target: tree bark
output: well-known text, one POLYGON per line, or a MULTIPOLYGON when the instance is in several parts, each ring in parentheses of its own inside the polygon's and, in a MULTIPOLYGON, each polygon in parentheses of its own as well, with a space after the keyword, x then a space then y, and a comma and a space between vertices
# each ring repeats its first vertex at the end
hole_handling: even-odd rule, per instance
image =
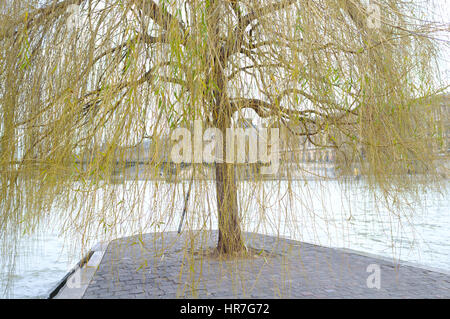
POLYGON ((235 164, 220 163, 216 163, 216 187, 218 211, 218 220, 219 232, 218 245, 217 249, 222 254, 228 254, 242 251, 244 248, 241 232, 239 214, 237 200, 237 187, 235 175, 235 164))
MULTIPOLYGON (((218 225, 219 231, 218 246, 217 248, 220 254, 227 254, 236 253, 242 251, 245 247, 242 240, 237 194, 237 183, 235 171, 235 163, 226 163, 227 139, 224 138, 222 151, 223 163, 216 163, 215 167, 216 173, 216 191, 218 214, 218 225)), ((232 112, 229 103, 224 103, 220 102, 217 106, 220 111, 215 113, 216 114, 214 122, 215 126, 221 130, 223 137, 226 137, 226 129, 231 127, 231 118, 232 112)), ((216 95, 216 101, 223 101, 223 99, 216 95)))
MULTIPOLYGON (((222 145, 222 151, 223 163, 216 163, 215 167, 216 173, 216 191, 218 214, 218 225, 219 231, 218 246, 217 248, 220 254, 227 254, 238 253, 244 249, 241 232, 238 206, 237 191, 237 184, 235 170, 235 163, 226 163, 227 139, 225 137, 222 145)), ((226 95, 221 92, 216 92, 215 101, 216 99, 216 109, 220 111, 215 112, 214 121, 215 126, 222 132, 223 137, 226 136, 226 129, 231 127, 231 121, 232 111, 229 103, 226 103, 226 95)), ((219 87, 223 87, 221 80, 218 80, 219 87)), ((220 77, 215 79, 221 79, 220 77)))

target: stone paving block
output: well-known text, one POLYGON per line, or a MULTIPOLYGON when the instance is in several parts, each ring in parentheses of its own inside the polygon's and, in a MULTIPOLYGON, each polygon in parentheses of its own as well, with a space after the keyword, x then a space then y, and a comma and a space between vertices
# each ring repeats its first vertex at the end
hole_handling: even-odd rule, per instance
MULTIPOLYGON (((384 259, 361 255, 354 252, 345 251, 246 232, 243 236, 249 240, 246 246, 272 252, 270 257, 245 260, 220 261, 204 258, 190 260, 183 258, 185 251, 186 236, 171 232, 163 234, 146 234, 142 236, 145 250, 140 252, 140 246, 132 244, 138 240, 133 237, 122 238, 111 242, 83 297, 88 298, 253 298, 450 298, 450 275, 420 268, 395 264, 384 259), (367 288, 367 265, 379 264, 381 273, 381 290, 367 288), (149 267, 136 271, 145 262, 149 267), (162 242, 167 250, 162 254, 162 242)), ((207 237, 207 242, 201 243, 202 247, 214 247, 217 240, 217 232, 211 232, 207 237)))

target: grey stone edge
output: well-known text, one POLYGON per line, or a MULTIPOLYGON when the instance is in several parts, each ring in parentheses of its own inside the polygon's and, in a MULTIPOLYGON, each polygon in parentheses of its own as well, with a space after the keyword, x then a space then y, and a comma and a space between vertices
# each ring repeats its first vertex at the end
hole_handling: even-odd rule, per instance
POLYGON ((108 242, 100 242, 95 245, 65 276, 49 291, 47 299, 80 299, 82 298, 103 258, 109 244, 108 242))

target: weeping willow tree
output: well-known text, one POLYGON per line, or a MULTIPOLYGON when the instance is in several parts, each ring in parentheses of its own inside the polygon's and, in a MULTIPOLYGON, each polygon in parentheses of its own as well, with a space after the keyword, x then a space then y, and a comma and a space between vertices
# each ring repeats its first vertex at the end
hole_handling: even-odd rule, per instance
MULTIPOLYGON (((157 186, 151 208, 142 205, 145 188, 127 188, 127 197, 120 197, 111 178, 126 159, 128 150, 148 139, 153 149, 146 164, 154 176, 143 181, 154 180, 170 159, 162 154, 167 151, 166 141, 176 127, 191 127, 196 119, 225 133, 245 111, 252 110, 271 127, 284 128, 287 147, 294 151, 306 142, 318 148, 328 148, 336 152, 336 167, 358 166, 370 185, 376 186, 387 198, 427 187, 437 180, 433 145, 439 142, 437 119, 430 98, 441 89, 436 75, 437 33, 448 32, 448 26, 432 22, 424 17, 431 10, 418 1, 382 0, 369 2, 361 0, 247 0, 243 1, 219 0, 200 1, 162 0, 7 0, 0 3, 0 92, 1 120, 0 139, 1 194, 0 230, 4 239, 3 256, 11 255, 11 234, 30 232, 57 207, 65 207, 64 232, 80 235, 86 241, 97 233, 109 230, 111 237, 118 234, 110 230, 123 222, 155 225, 157 217, 174 215, 184 197, 174 195, 182 178, 169 185, 170 190, 157 186), (126 204, 126 216, 108 215, 107 211, 126 204), (143 219, 137 211, 152 210, 152 219, 143 219), (96 198, 98 190, 103 191, 103 201, 96 198)), ((196 198, 215 193, 215 202, 204 215, 217 214, 218 252, 224 256, 246 249, 241 231, 242 199, 238 194, 240 177, 235 163, 217 160, 214 164, 214 186, 210 189, 197 177, 192 188, 196 198)), ((263 184, 264 178, 255 176, 252 183, 263 184)), ((301 170, 302 161, 298 158, 296 169, 301 170)), ((257 187, 246 192, 259 192, 257 187)))

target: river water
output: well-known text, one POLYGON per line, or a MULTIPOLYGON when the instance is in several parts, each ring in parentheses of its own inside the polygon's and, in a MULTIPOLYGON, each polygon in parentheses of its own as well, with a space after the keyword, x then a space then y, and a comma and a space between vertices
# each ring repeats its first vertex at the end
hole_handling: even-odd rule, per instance
MULTIPOLYGON (((294 206, 287 206, 283 209, 277 208, 278 214, 263 212, 265 220, 261 225, 254 222, 261 216, 261 209, 257 204, 259 199, 251 196, 253 186, 247 183, 241 185, 242 194, 250 194, 250 198, 240 198, 245 204, 240 210, 247 212, 244 221, 247 230, 286 237, 311 243, 332 247, 346 248, 406 261, 450 271, 450 203, 448 195, 450 181, 446 182, 443 193, 431 192, 420 196, 421 206, 412 209, 411 214, 399 219, 395 218, 388 208, 379 205, 378 201, 365 192, 363 183, 354 184, 350 187, 332 180, 321 182, 312 180, 303 182, 308 185, 298 199, 293 200, 294 206)), ((55 285, 81 258, 80 254, 69 247, 58 229, 53 229, 47 224, 42 226, 34 236, 24 236, 21 240, 16 271, 12 278, 13 288, 8 295, 1 290, 0 297, 17 298, 45 298, 55 285)), ((288 187, 285 183, 269 185, 275 182, 267 182, 267 191, 288 187)), ((179 215, 171 223, 165 230, 177 230, 179 215)), ((269 196, 273 200, 267 200, 266 207, 279 203, 278 196, 269 196)), ((0 269, 0 286, 4 286, 6 271, 0 269)), ((135 234, 136 230, 129 230, 120 235, 135 234)), ((93 237, 92 244, 97 241, 93 237)), ((217 223, 213 218, 212 224, 217 223)))

